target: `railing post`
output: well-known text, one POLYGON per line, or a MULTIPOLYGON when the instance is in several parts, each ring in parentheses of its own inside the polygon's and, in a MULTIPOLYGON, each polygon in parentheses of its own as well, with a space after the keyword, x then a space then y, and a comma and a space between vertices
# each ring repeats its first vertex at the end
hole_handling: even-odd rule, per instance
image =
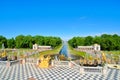
POLYGON ((106 75, 107 73, 107 66, 106 64, 103 68, 103 72, 102 70, 103 75, 106 75))
POLYGON ((25 59, 22 59, 22 64, 26 63, 25 62, 25 59))
POLYGON ((83 74, 84 72, 84 68, 82 67, 80 67, 80 74, 83 74))
POLYGON ((53 59, 51 65, 54 66, 54 61, 53 59))
POLYGON ((39 59, 38 58, 36 64, 38 67, 39 63, 39 59))
POLYGON ((6 66, 9 67, 10 67, 10 61, 7 61, 7 62, 6 66))
POLYGON ((69 64, 68 64, 70 68, 72 67, 72 63, 70 61, 69 64))

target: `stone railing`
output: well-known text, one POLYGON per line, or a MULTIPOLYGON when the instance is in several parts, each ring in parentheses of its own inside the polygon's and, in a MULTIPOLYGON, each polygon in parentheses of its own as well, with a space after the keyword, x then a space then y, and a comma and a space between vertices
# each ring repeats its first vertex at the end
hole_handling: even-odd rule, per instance
POLYGON ((6 66, 8 61, 0 61, 0 66, 6 66))
POLYGON ((99 74, 103 73, 103 67, 80 67, 80 73, 84 73, 95 74, 99 74))
POLYGON ((81 75, 82 74, 104 74, 102 75, 107 74, 108 69, 106 64, 104 67, 97 66, 99 67, 89 67, 81 66, 77 64, 73 61, 54 61, 53 59, 52 64, 52 66, 68 66, 68 67, 76 69, 78 71, 79 69, 81 75))
POLYGON ((8 66, 8 67, 19 63, 21 61, 18 60, 14 60, 16 61, 0 61, 0 66, 8 66))
POLYGON ((89 67, 81 66, 77 64, 73 61, 70 62, 70 67, 72 67, 78 70, 80 70, 80 73, 83 74, 83 73, 86 74, 103 74, 103 75, 107 73, 108 67, 107 69, 107 65, 106 65, 103 67, 97 66, 99 67, 89 67))
POLYGON ((14 60, 16 61, 7 61, 10 62, 10 66, 17 64, 21 61, 18 60, 14 60))
POLYGON ((53 59, 52 64, 52 66, 69 66, 69 63, 71 62, 67 61, 54 61, 53 59))
POLYGON ((25 61, 25 63, 37 63, 37 58, 26 58, 25 61))

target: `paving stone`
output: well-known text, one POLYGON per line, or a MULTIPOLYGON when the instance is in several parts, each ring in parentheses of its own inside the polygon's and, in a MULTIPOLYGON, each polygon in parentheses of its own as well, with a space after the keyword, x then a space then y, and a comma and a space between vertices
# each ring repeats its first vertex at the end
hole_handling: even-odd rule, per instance
POLYGON ((1 66, 0 64, 0 80, 30 80, 31 77, 31 80, 120 80, 120 70, 114 69, 108 69, 108 73, 106 75, 98 74, 80 74, 78 69, 77 71, 76 68, 63 67, 54 67, 46 69, 39 68, 35 66, 35 64, 30 63, 28 64, 17 64, 8 68, 9 67, 1 66))

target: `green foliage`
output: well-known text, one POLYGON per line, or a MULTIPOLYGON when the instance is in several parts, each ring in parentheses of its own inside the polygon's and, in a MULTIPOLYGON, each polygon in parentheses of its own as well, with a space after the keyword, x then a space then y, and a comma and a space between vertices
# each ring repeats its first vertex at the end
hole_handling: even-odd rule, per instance
POLYGON ((32 44, 33 46, 32 41, 32 36, 30 35, 26 36, 23 38, 23 43, 22 48, 32 48, 32 44))
POLYGON ((79 45, 84 45, 85 39, 82 37, 73 37, 72 39, 68 41, 69 45, 75 48, 79 45))
POLYGON ((23 35, 18 35, 15 39, 16 44, 16 48, 22 48, 23 46, 23 41, 25 40, 23 40, 25 36, 23 35))
POLYGON ((93 43, 93 37, 92 36, 88 36, 86 37, 85 38, 84 45, 92 45, 93 43))
POLYGON ((33 44, 35 44, 35 43, 40 45, 44 45, 44 36, 37 35, 33 37, 33 44))
POLYGON ((53 48, 61 44, 62 40, 58 37, 54 37, 48 36, 46 37, 37 35, 32 37, 31 35, 26 36, 20 35, 16 37, 16 47, 19 48, 32 48, 32 45, 36 43, 36 44, 41 45, 43 45, 52 46, 53 48))
POLYGON ((82 37, 74 37, 67 42, 71 45, 69 46, 73 46, 71 47, 75 48, 78 46, 89 45, 97 44, 96 43, 101 45, 101 49, 104 50, 109 50, 107 51, 114 50, 120 50, 120 36, 116 34, 112 35, 106 34, 102 34, 101 36, 97 36, 93 37, 92 36, 82 37))
POLYGON ((43 45, 52 46, 52 48, 54 48, 62 43, 62 42, 61 38, 57 37, 47 36, 42 36, 38 35, 34 36, 29 35, 25 36, 23 35, 19 35, 15 37, 15 40, 14 38, 8 39, 4 38, 6 37, 0 36, 0 48, 2 48, 2 44, 4 43, 4 46, 7 48, 32 48, 33 44, 35 44, 35 43, 39 45, 43 45))
POLYGON ((9 39, 7 40, 7 44, 8 48, 15 48, 15 42, 14 38, 9 39))

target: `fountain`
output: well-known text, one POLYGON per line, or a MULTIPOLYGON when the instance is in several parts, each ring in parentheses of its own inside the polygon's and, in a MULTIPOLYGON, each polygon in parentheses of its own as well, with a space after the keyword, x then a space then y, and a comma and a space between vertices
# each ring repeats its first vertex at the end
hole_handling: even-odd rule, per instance
POLYGON ((8 67, 14 64, 19 63, 19 60, 17 60, 17 56, 14 56, 11 58, 7 56, 7 52, 5 50, 1 52, 3 53, 0 54, 0 65, 4 66, 8 66, 8 67))

